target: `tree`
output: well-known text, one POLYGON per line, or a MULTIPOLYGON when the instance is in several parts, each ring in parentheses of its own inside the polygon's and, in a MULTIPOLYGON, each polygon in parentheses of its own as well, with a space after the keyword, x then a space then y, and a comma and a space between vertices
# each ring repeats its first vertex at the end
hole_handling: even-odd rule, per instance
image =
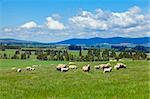
POLYGON ((14 52, 16 53, 14 54, 20 54, 20 51, 18 50, 14 52))
POLYGON ((73 61, 74 60, 74 56, 70 53, 69 55, 70 61, 73 61))
POLYGON ((30 57, 30 55, 27 55, 28 60, 30 57))
POLYGON ((100 61, 101 59, 100 49, 97 49, 95 54, 96 58, 95 61, 100 61))
POLYGON ((94 61, 94 56, 92 50, 93 49, 89 49, 86 57, 86 61, 94 61))
POLYGON ((4 60, 5 59, 7 59, 7 54, 5 52, 3 55, 4 60))
POLYGON ((119 58, 123 58, 123 53, 121 51, 119 54, 119 58))
POLYGON ((19 57, 15 54, 10 58, 13 59, 19 59, 19 57))
POLYGON ((68 61, 70 60, 69 53, 68 55, 68 51, 64 51, 65 60, 68 61))
POLYGON ((21 54, 21 59, 26 59, 26 54, 24 53, 21 54))
POLYGON ((115 58, 116 56, 116 54, 114 50, 112 50, 110 54, 110 58, 111 57, 115 58))
POLYGON ((79 56, 82 56, 82 49, 80 49, 79 54, 79 56))
POLYGON ((118 61, 120 60, 118 59, 122 59, 118 56, 117 56, 114 58, 118 61))
POLYGON ((102 53, 102 56, 104 61, 108 61, 109 59, 109 52, 106 48, 102 53))
POLYGON ((133 60, 137 60, 146 59, 147 57, 146 53, 142 52, 135 52, 132 57, 133 60))
POLYGON ((48 60, 47 55, 48 54, 39 54, 38 56, 37 54, 37 59, 42 60, 48 60))

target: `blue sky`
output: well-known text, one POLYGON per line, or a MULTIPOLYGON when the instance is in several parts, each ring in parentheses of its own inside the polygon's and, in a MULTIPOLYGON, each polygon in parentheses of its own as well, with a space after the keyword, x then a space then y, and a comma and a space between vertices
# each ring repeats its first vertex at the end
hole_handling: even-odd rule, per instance
POLYGON ((0 34, 1 38, 14 38, 19 39, 30 40, 32 37, 34 41, 51 42, 58 41, 70 38, 78 38, 78 37, 82 38, 86 37, 88 38, 97 36, 102 37, 117 36, 139 37, 143 35, 147 36, 149 30, 145 30, 149 23, 145 22, 145 19, 147 19, 149 6, 149 0, 0 0, 0 27, 1 29, 0 34), (114 23, 118 21, 118 17, 121 20, 126 20, 126 23, 118 24, 113 24, 110 26, 108 21, 113 21, 114 23), (140 29, 143 24, 146 25, 143 30, 135 31, 133 27, 140 29), (127 31, 136 32, 134 34, 126 33, 125 28, 130 29, 127 31), (135 13, 138 20, 133 20, 132 18, 135 13), (109 20, 106 21, 105 17, 108 17, 109 20), (140 18, 141 22, 137 22, 140 18), (117 33, 119 31, 123 34, 117 33), (111 17, 111 13, 113 16, 115 17, 111 17), (99 13, 99 18, 97 17, 99 13), (84 25, 87 24, 87 27, 84 25), (101 9, 98 11, 96 10, 101 9), (88 23, 85 22, 90 22, 88 23), (21 33, 18 32, 23 32, 21 33))

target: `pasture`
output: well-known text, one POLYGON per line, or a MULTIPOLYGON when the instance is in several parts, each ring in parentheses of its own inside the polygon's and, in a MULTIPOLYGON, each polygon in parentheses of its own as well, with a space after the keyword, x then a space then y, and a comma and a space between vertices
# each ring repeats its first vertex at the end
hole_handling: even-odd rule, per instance
MULTIPOLYGON (((75 70, 70 70, 67 72, 62 72, 56 71, 56 65, 60 63, 67 63, 69 62, 61 61, 50 61, 26 60, 19 60, 5 59, 1 59, 0 62, 0 99, 148 99, 150 94, 149 89, 150 88, 149 83, 150 80, 148 74, 149 76, 149 62, 145 60, 131 61, 133 60, 124 60, 123 63, 127 64, 127 69, 114 70, 114 69, 109 73, 105 73, 104 74, 102 70, 95 70, 94 67, 95 65, 103 63, 108 63, 106 62, 75 62, 79 69, 75 70), (11 70, 12 67, 25 68, 25 67, 33 65, 33 64, 42 65, 39 67, 37 67, 35 71, 26 71, 25 69, 21 72, 19 73, 11 70), (87 64, 91 64, 91 71, 88 73, 82 71, 81 69, 83 65, 87 64)), ((110 63, 114 66, 117 62, 112 62, 110 63)))

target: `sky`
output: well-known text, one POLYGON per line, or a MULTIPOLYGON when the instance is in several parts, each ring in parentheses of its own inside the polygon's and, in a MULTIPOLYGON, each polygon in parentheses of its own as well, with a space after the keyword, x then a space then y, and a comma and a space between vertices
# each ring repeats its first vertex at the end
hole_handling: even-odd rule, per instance
POLYGON ((112 37, 142 37, 149 36, 150 32, 150 12, 149 8, 150 2, 149 0, 0 0, 0 38, 11 38, 25 40, 44 42, 55 42, 72 38, 84 38, 101 37, 105 38, 112 37))

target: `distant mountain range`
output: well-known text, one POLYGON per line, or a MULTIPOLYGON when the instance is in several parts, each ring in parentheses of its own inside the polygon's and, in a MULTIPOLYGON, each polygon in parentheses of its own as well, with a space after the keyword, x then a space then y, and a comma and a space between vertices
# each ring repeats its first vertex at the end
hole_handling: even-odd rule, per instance
POLYGON ((44 43, 32 41, 19 40, 15 39, 11 39, 7 38, 3 39, 0 39, 0 43, 7 44, 38 44, 42 45, 57 44, 82 44, 87 45, 102 44, 106 43, 111 44, 126 44, 124 43, 129 44, 127 43, 132 44, 149 44, 150 42, 150 37, 133 38, 117 37, 107 38, 103 38, 95 37, 96 38, 82 39, 77 39, 79 38, 65 40, 63 41, 52 43, 44 43))
POLYGON ((108 38, 104 38, 94 37, 96 38, 84 39, 70 39, 55 43, 58 44, 84 44, 88 45, 99 44, 103 43, 114 44, 121 44, 125 43, 136 44, 148 44, 150 40, 150 37, 135 38, 131 38, 117 37, 108 38))
POLYGON ((4 39, 0 39, 0 43, 7 44, 45 44, 43 43, 33 41, 19 40, 10 38, 2 38, 4 39))

